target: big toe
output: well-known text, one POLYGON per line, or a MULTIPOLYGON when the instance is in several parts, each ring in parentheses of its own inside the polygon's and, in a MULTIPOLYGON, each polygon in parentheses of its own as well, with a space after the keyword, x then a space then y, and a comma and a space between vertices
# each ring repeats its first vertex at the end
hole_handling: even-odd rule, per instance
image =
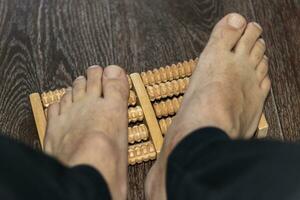
POLYGON ((214 28, 209 41, 209 44, 213 45, 217 45, 218 48, 224 48, 228 50, 232 50, 233 48, 237 43, 241 37, 246 25, 246 21, 244 17, 239 14, 235 13, 230 13, 221 19, 214 28))
POLYGON ((129 86, 127 77, 125 72, 121 67, 114 65, 109 65, 111 66, 107 66, 104 70, 103 77, 103 93, 104 99, 108 99, 111 102, 120 103, 124 103, 127 108, 127 104, 129 93, 129 86))

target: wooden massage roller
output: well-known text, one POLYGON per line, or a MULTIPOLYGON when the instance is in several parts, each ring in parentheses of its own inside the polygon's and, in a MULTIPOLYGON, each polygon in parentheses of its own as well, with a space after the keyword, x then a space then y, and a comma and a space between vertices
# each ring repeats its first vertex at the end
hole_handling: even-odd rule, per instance
POLYGON ((155 102, 153 105, 154 110, 157 118, 168 117, 168 116, 172 116, 175 114, 176 114, 180 107, 182 100, 183 100, 183 96, 178 96, 180 97, 174 97, 171 99, 164 100, 159 102, 160 103, 155 102))
MULTIPOLYGON (((183 99, 183 96, 189 84, 189 78, 192 74, 199 59, 191 60, 169 66, 157 68, 140 73, 135 73, 128 75, 128 81, 130 89, 128 101, 128 141, 129 145, 128 150, 128 163, 132 165, 146 161, 155 159, 159 153, 163 143, 163 138, 172 122, 172 119, 176 114, 179 109, 183 99)), ((52 91, 41 93, 34 93, 30 95, 30 100, 42 148, 46 129, 47 108, 51 104, 59 102, 62 97, 65 93, 65 88, 52 91)), ((263 113, 261 118, 256 136, 258 138, 262 138, 267 135, 268 125, 263 113)))
POLYGON ((128 149, 128 163, 131 165, 138 163, 140 163, 144 161, 153 160, 155 159, 157 154, 154 146, 152 142, 148 141, 147 142, 139 143, 134 145, 130 145, 128 149))
POLYGON ((176 79, 187 77, 191 75, 198 61, 197 57, 195 60, 192 59, 188 61, 184 61, 183 63, 174 64, 170 66, 162 67, 158 69, 149 70, 146 72, 141 72, 141 77, 145 86, 157 84, 163 82, 171 81, 174 80, 178 80, 176 79))
POLYGON ((184 93, 187 88, 189 84, 189 79, 187 76, 186 78, 175 80, 169 81, 169 82, 154 84, 151 86, 146 86, 146 89, 148 94, 151 101, 158 100, 169 97, 177 96, 184 93))

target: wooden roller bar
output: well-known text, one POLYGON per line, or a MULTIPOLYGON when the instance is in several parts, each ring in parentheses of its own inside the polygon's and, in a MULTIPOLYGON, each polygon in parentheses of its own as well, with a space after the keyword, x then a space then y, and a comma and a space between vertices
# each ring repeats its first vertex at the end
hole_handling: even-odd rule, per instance
MULTIPOLYGON (((61 88, 63 89, 60 89, 52 91, 42 93, 41 96, 43 104, 43 106, 47 108, 50 104, 56 103, 59 102, 62 97, 65 93, 65 88, 61 88)), ((129 93, 128 106, 132 106, 136 105, 136 101, 137 97, 134 91, 132 90, 130 90, 129 93)))
POLYGON ((146 89, 148 94, 151 101, 158 100, 159 100, 162 98, 177 96, 181 94, 184 94, 189 84, 189 79, 187 76, 186 78, 175 80, 164 83, 156 84, 152 86, 146 86, 146 89))
POLYGON ((128 149, 128 164, 133 165, 137 163, 140 163, 144 161, 147 161, 156 159, 157 154, 155 150, 154 146, 152 142, 148 141, 140 144, 130 145, 128 149))
MULTIPOLYGON (((59 89, 61 90, 50 91, 46 93, 42 93, 41 98, 42 96, 42 101, 45 108, 47 108, 49 105, 60 101, 61 97, 64 95, 65 91, 65 89, 59 89)), ((144 116, 143 112, 140 106, 135 106, 137 107, 129 107, 128 110, 128 118, 129 122, 143 121, 144 116)), ((130 90, 129 97, 129 101, 128 99, 130 105, 135 105, 136 103, 136 95, 134 91, 130 90)))
POLYGON ((160 69, 155 68, 152 70, 148 70, 147 72, 143 72, 141 73, 141 77, 145 86, 157 84, 164 82, 170 81, 190 76, 194 70, 194 69, 198 62, 198 61, 197 57, 196 59, 192 59, 188 61, 180 62, 178 64, 174 64, 170 66, 162 67, 158 68, 160 69))
POLYGON ((128 110, 128 121, 129 123, 133 123, 138 121, 142 121, 144 118, 144 114, 142 108, 139 106, 135 106, 137 107, 129 107, 128 110))
POLYGON ((48 107, 51 104, 59 102, 61 98, 65 93, 65 88, 61 88, 63 89, 59 89, 52 91, 42 93, 41 96, 44 107, 48 107))
POLYGON ((183 96, 178 96, 180 97, 174 97, 171 99, 169 99, 158 102, 153 103, 153 107, 155 111, 156 117, 159 118, 166 117, 171 115, 175 115, 179 109, 183 99, 183 96))

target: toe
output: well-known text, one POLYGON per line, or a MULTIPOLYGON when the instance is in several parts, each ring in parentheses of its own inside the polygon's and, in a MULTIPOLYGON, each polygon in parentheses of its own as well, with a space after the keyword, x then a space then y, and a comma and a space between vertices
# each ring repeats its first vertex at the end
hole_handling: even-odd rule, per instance
POLYGON ((236 45, 240 38, 244 30, 246 23, 246 22, 245 18, 240 15, 236 13, 232 13, 227 15, 216 24, 218 25, 215 26, 210 38, 209 43, 209 44, 213 45, 213 44, 217 45, 218 48, 222 47, 223 48, 230 50, 236 45))
POLYGON ((262 29, 260 25, 255 22, 252 22, 248 24, 246 29, 243 35, 237 45, 235 49, 236 52, 249 53, 252 49, 256 42, 260 36, 262 32, 262 29))
POLYGON ((84 96, 86 92, 86 80, 84 76, 80 76, 76 78, 73 83, 73 100, 74 102, 80 100, 83 96, 84 98, 84 96))
POLYGON ((60 102, 60 112, 61 114, 65 112, 69 109, 72 104, 72 88, 70 87, 68 88, 67 88, 65 93, 62 98, 60 102))
POLYGON ((119 103, 123 102, 127 105, 129 90, 128 80, 125 72, 121 67, 114 65, 110 65, 112 66, 109 66, 104 69, 103 84, 103 95, 105 99, 109 99, 110 101, 114 101, 119 103))
POLYGON ((268 75, 263 79, 264 80, 260 83, 262 84, 260 85, 264 93, 264 95, 266 98, 271 88, 271 81, 268 75))
POLYGON ((99 66, 92 66, 87 69, 87 93, 88 95, 92 95, 100 97, 102 94, 102 75, 103 69, 99 66))
POLYGON ((261 38, 257 40, 252 50, 250 55, 252 59, 256 64, 256 67, 258 63, 260 63, 264 56, 266 49, 265 41, 261 38))
POLYGON ((264 79, 268 73, 268 59, 265 55, 264 57, 259 64, 256 69, 256 72, 259 83, 261 83, 264 79))
POLYGON ((59 112, 60 108, 59 103, 53 103, 55 104, 51 104, 48 109, 47 112, 47 117, 50 122, 51 120, 59 115, 59 112))

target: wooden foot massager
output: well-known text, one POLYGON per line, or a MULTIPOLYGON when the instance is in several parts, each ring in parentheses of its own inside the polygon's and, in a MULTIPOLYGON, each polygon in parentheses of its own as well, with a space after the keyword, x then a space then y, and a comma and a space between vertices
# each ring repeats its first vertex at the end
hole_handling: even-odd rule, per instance
MULTIPOLYGON (((130 87, 130 93, 128 103, 128 141, 129 145, 128 150, 128 163, 131 165, 145 161, 154 160, 160 152, 163 142, 164 135, 166 134, 168 128, 172 122, 172 119, 178 110, 183 99, 183 95, 187 88, 189 83, 190 77, 197 63, 197 59, 155 69, 140 73, 129 74, 128 79, 130 87)), ((45 92, 40 95, 39 93, 34 93, 30 95, 30 100, 42 148, 46 129, 46 125, 47 109, 50 104, 60 101, 65 92, 65 88, 53 91, 45 92)), ((267 135, 268 127, 264 114, 263 114, 260 120, 256 134, 256 138, 262 138, 267 135)))

